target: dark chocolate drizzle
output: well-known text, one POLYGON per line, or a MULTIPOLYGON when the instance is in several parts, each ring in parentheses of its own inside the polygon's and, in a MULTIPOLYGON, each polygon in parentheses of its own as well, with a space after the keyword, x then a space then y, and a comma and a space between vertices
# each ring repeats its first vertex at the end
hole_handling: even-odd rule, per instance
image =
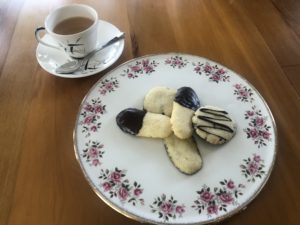
POLYGON ((146 113, 146 111, 133 108, 127 108, 119 113, 116 118, 117 125, 118 125, 120 129, 126 133, 132 134, 133 135, 137 135, 142 127, 143 123, 143 120, 146 113))
MULTIPOLYGON (((204 129, 200 128, 200 126, 199 126, 197 127, 196 128, 208 134, 214 135, 214 136, 218 137, 220 141, 222 141, 226 142, 228 140, 223 137, 219 135, 212 133, 209 132, 204 129)), ((204 125, 203 127, 205 128, 204 125)))
POLYGON ((206 108, 203 107, 203 108, 198 109, 202 112, 217 116, 223 117, 226 118, 224 121, 231 121, 231 119, 229 117, 225 116, 229 114, 225 111, 223 110, 212 109, 206 108), (223 113, 224 115, 222 115, 223 113))
POLYGON ((203 108, 200 109, 200 111, 212 115, 212 117, 208 116, 204 116, 198 115, 197 118, 201 120, 205 121, 211 124, 213 126, 201 125, 196 125, 195 127, 200 130, 209 134, 211 134, 219 137, 220 139, 225 140, 225 138, 215 134, 209 132, 204 128, 213 128, 225 131, 230 133, 234 133, 235 131, 228 126, 217 122, 215 121, 233 121, 227 116, 226 116, 228 113, 226 111, 213 109, 203 108))
POLYGON ((190 109, 194 111, 196 111, 200 106, 200 101, 197 95, 193 89, 189 87, 182 87, 178 89, 174 100, 176 102, 182 106, 190 109))

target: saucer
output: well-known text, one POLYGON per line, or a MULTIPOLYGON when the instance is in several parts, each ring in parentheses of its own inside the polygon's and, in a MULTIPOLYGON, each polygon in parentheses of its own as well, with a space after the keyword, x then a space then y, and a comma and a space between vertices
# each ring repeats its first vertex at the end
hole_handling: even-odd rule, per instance
MULTIPOLYGON (((97 53, 91 58, 86 66, 76 71, 71 74, 60 74, 55 71, 57 67, 72 60, 71 58, 67 56, 64 52, 51 48, 39 43, 36 50, 36 57, 38 62, 42 68, 51 74, 61 77, 70 78, 77 78, 89 76, 93 75, 102 71, 112 65, 121 55, 123 51, 124 47, 124 39, 104 49, 97 53)), ((114 37, 118 35, 121 31, 111 23, 99 19, 98 28, 98 45, 100 46, 104 44, 114 37)), ((46 33, 42 39, 46 42, 55 44, 55 42, 51 36, 46 33)))

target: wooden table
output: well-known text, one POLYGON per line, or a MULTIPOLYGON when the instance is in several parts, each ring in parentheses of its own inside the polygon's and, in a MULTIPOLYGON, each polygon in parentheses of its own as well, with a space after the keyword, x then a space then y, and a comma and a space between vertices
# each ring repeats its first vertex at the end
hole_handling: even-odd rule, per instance
POLYGON ((113 67, 135 57, 153 53, 180 52, 203 56, 218 62, 245 76, 265 98, 274 115, 278 130, 278 154, 274 169, 266 186, 256 199, 248 206, 247 210, 221 223, 224 224, 299 224, 300 202, 300 100, 300 19, 299 14, 300 4, 295 1, 271 0, 194 0, 187 1, 177 0, 154 1, 150 0, 91 0, 87 1, 63 0, 40 1, 30 0, 0 0, 0 181, 0 224, 7 225, 28 224, 32 225, 77 224, 139 224, 114 211, 96 196, 86 181, 74 156, 72 134, 78 109, 83 98, 92 85, 111 68, 96 75, 80 79, 65 79, 50 75, 37 64, 35 53, 37 44, 33 34, 34 29, 42 24, 47 14, 54 8, 66 3, 77 2, 89 4, 99 12, 101 18, 115 25, 126 33, 125 50, 113 67))

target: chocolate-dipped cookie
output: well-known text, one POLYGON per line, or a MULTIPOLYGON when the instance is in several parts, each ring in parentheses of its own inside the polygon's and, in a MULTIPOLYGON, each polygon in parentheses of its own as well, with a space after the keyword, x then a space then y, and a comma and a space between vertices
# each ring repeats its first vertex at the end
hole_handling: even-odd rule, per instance
POLYGON ((165 87, 162 87, 158 86, 160 87, 155 87, 150 90, 149 91, 146 95, 144 99, 144 109, 149 112, 163 114, 169 116, 171 116, 173 105, 173 101, 175 97, 176 93, 176 89, 173 89, 165 87))
POLYGON ((178 89, 175 97, 173 103, 173 108, 171 118, 172 130, 173 128, 174 133, 178 138, 185 139, 191 137, 193 132, 192 122, 192 118, 194 114, 194 113, 200 106, 200 102, 197 95, 193 89, 189 87, 183 87, 178 89))
POLYGON ((164 142, 165 148, 170 159, 174 166, 180 171, 185 174, 191 175, 195 173, 201 169, 202 165, 202 159, 198 150, 196 142, 193 139, 193 137, 186 139, 180 139, 173 134, 170 135, 170 136, 164 139, 164 142))
POLYGON ((142 137, 159 138, 163 138, 167 137, 172 133, 170 119, 169 117, 161 114, 156 114, 133 108, 129 108, 122 111, 117 115, 116 120, 117 124, 121 130, 125 132, 133 135, 142 137))
POLYGON ((222 144, 229 141, 234 135, 236 131, 236 126, 235 122, 231 119, 226 111, 220 108, 212 106, 205 106, 199 108, 195 113, 192 119, 193 126, 198 136, 202 138, 208 142, 212 144, 222 144))

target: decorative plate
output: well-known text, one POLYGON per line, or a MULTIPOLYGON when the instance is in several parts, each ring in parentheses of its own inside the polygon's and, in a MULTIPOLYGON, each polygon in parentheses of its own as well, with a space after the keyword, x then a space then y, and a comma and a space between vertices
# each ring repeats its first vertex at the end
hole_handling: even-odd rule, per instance
MULTIPOLYGON (((90 76, 100 72, 107 68, 117 61, 117 60, 121 55, 123 51, 124 47, 124 40, 120 40, 114 44, 100 51, 93 56, 91 58, 83 67, 76 71, 70 74, 60 74, 56 72, 56 68, 65 63, 73 59, 69 57, 62 51, 57 50, 43 45, 44 44, 38 44, 36 51, 36 57, 38 62, 43 69, 52 74, 56 76, 67 78, 78 78, 90 76)), ((112 24, 108 22, 103 20, 99 20, 98 27, 98 45, 101 46, 106 43, 114 37, 120 34, 120 30, 112 24)), ((47 34, 41 39, 49 43, 55 43, 51 36, 47 34)))
POLYGON ((85 97, 80 107, 74 132, 75 153, 83 172, 89 183, 100 198, 110 206, 119 212, 131 218, 144 222, 159 224, 204 224, 221 220, 238 212, 253 200, 264 186, 271 172, 275 160, 276 150, 276 126, 271 112, 266 103, 256 89, 243 78, 224 66, 204 58, 190 55, 172 53, 140 57, 125 63, 107 74, 96 83, 85 97), (202 105, 211 105, 218 106, 228 111, 237 124, 237 132, 233 139, 226 144, 219 146, 210 145, 196 137, 203 161, 203 168, 198 172, 191 176, 183 174, 176 169, 169 159, 163 145, 163 141, 159 139, 140 138, 123 133, 116 124, 116 115, 122 110, 129 107, 142 108, 144 95, 154 86, 164 86, 174 88, 185 86, 193 88, 198 95, 202 105))

